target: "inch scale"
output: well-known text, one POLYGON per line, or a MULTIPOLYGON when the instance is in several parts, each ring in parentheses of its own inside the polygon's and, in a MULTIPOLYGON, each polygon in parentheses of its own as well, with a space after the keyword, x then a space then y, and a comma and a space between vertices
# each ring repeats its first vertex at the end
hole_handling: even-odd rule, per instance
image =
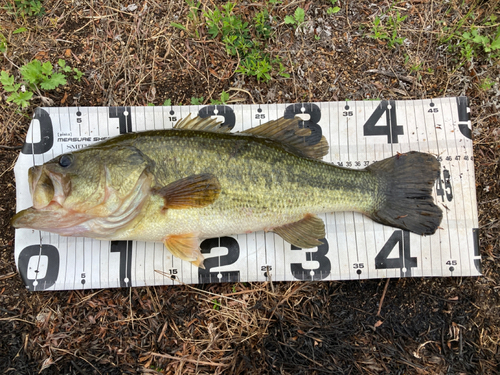
POLYGON ((432 236, 422 236, 378 224, 358 213, 346 212, 319 215, 325 223, 327 234, 318 248, 302 249, 292 246, 273 233, 258 232, 249 234, 207 239, 201 243, 201 250, 205 257, 205 269, 199 269, 171 255, 161 243, 134 241, 101 241, 83 238, 61 237, 52 233, 23 229, 16 230, 15 257, 19 271, 28 289, 33 291, 78 289, 231 282, 314 280, 340 280, 399 277, 450 276, 476 276, 481 274, 478 244, 478 223, 470 117, 467 97, 406 101, 358 101, 257 105, 233 105, 150 107, 80 107, 37 108, 25 142, 15 168, 17 187, 17 211, 32 206, 28 180, 28 168, 39 165, 62 153, 70 152, 119 134, 155 129, 167 129, 189 114, 205 117, 216 116, 237 132, 283 116, 288 117, 300 116, 311 132, 304 140, 314 145, 324 134, 331 148, 324 160, 347 168, 364 168, 375 161, 412 150, 433 153, 441 162, 441 174, 434 188, 434 198, 445 214, 440 229, 432 236))

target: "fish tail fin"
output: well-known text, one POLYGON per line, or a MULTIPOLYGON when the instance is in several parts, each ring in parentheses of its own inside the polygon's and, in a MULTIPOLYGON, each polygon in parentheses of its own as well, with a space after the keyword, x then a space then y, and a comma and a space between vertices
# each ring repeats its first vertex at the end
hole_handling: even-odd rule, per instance
POLYGON ((366 214, 376 222, 408 230, 418 234, 433 234, 438 228, 443 216, 442 210, 433 202, 432 191, 435 181, 439 177, 440 163, 435 157, 429 154, 417 152, 402 153, 393 157, 379 161, 366 168, 380 180, 377 195, 377 203, 374 211, 366 214))

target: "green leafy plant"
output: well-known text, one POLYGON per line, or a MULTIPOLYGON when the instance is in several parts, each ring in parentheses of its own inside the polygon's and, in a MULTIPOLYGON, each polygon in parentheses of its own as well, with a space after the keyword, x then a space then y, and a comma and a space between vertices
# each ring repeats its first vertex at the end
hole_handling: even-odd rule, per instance
POLYGON ((8 3, 10 4, 3 8, 7 9, 10 14, 18 17, 35 16, 40 16, 44 14, 45 10, 42 4, 42 1, 38 0, 15 0, 8 3))
POLYGON ((250 76, 255 76, 258 81, 262 80, 266 82, 272 79, 272 72, 278 68, 278 74, 284 77, 289 77, 284 68, 279 58, 272 59, 265 51, 266 41, 271 37, 272 29, 269 20, 269 14, 267 8, 255 14, 252 26, 243 19, 242 15, 235 13, 235 3, 229 2, 219 8, 209 9, 202 14, 205 15, 207 31, 212 38, 220 38, 226 49, 226 53, 230 56, 234 56, 238 57, 239 65, 235 72, 250 76))
POLYGON ((24 27, 20 27, 13 31, 13 34, 17 34, 22 33, 28 30, 24 27))
POLYGON ((5 53, 7 50, 7 40, 5 36, 1 33, 0 34, 0 53, 5 53))
POLYGON ((0 72, 0 82, 5 92, 12 93, 6 98, 7 102, 12 102, 24 108, 29 106, 29 101, 33 98, 34 92, 38 92, 41 97, 39 89, 48 90, 52 90, 62 85, 67 84, 66 73, 74 73, 73 79, 79 80, 83 74, 78 69, 67 66, 65 60, 59 59, 58 63, 59 71, 55 70, 51 62, 48 61, 42 64, 39 60, 34 60, 20 67, 20 73, 22 78, 21 82, 15 83, 15 77, 9 74, 5 71, 0 72))
POLYGON ((467 61, 471 62, 476 58, 483 56, 491 62, 500 58, 500 25, 498 22, 498 16, 492 14, 489 18, 478 25, 473 10, 471 10, 453 27, 444 28, 442 37, 440 39, 440 43, 447 46, 449 52, 454 53, 459 52, 460 59, 455 58, 455 60, 460 60, 462 64, 467 61), (472 24, 464 22, 472 19, 472 24))
POLYGON ((373 25, 371 29, 372 34, 370 34, 370 37, 381 40, 386 40, 388 48, 393 48, 397 45, 402 45, 405 39, 397 35, 401 25, 406 19, 408 15, 402 16, 397 10, 395 15, 391 15, 387 18, 386 25, 383 24, 381 17, 377 16, 375 17, 373 25))
POLYGON ((163 104, 163 106, 171 106, 172 104, 171 99, 166 99, 163 104))
POLYGON ((334 5, 339 1, 337 0, 331 0, 332 6, 327 9, 327 14, 333 14, 337 13, 342 9, 339 7, 334 5))
POLYGON ((492 57, 495 58, 499 57, 500 53, 500 26, 498 26, 496 30, 490 35, 486 34, 480 34, 479 28, 472 27, 470 31, 467 31, 462 34, 462 56, 469 60, 474 51, 479 51, 481 50, 492 57))
POLYGON ((193 0, 185 0, 189 7, 189 11, 187 17, 192 24, 192 28, 176 22, 171 22, 170 25, 177 28, 187 32, 194 36, 198 38, 200 37, 198 30, 198 28, 202 23, 200 19, 199 14, 201 7, 201 1, 193 0), (192 31, 194 28, 194 32, 192 31))
POLYGON ((191 97, 191 104, 194 105, 202 105, 204 101, 204 97, 203 96, 198 98, 194 97, 191 97))
POLYGON ((287 15, 284 20, 285 23, 288 24, 296 26, 297 28, 301 27, 304 22, 305 16, 305 12, 303 8, 299 7, 297 7, 295 11, 293 16, 287 15))
POLYGON ((495 83, 496 82, 487 77, 483 79, 479 85, 479 88, 482 90, 487 91, 491 89, 494 85, 495 83))
POLYGON ((212 300, 213 306, 213 310, 217 310, 218 311, 220 310, 222 305, 221 305, 220 301, 216 300, 218 299, 214 299, 212 300))
POLYGON ((53 65, 48 61, 42 64, 39 60, 34 60, 27 64, 22 66, 20 69, 21 74, 24 79, 31 87, 35 88, 40 87, 45 90, 52 90, 59 86, 67 83, 65 75, 62 73, 55 72, 53 69, 53 65))
POLYGON ((220 104, 226 104, 229 99, 229 93, 224 90, 223 90, 220 95, 220 100, 215 99, 211 99, 211 104, 217 105, 220 104))
POLYGON ((29 106, 29 101, 33 96, 33 91, 26 91, 25 86, 20 83, 14 84, 14 76, 9 75, 5 70, 0 73, 0 82, 3 86, 4 92, 12 92, 7 99, 7 103, 11 101, 23 108, 29 106))
POLYGON ((70 73, 72 72, 76 74, 73 77, 75 80, 80 81, 82 76, 85 74, 73 66, 73 68, 72 68, 67 65, 66 66, 66 61, 62 59, 60 59, 58 60, 58 64, 64 73, 70 73))

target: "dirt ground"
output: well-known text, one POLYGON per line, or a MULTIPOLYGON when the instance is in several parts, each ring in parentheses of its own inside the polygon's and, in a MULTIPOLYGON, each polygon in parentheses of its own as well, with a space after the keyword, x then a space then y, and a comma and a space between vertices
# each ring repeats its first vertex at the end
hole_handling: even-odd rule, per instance
POLYGON ((224 4, 218 1, 189 2, 145 0, 136 4, 107 0, 45 0, 43 16, 14 15, 16 0, 4 0, 0 14, 0 31, 8 47, 0 58, 1 69, 19 78, 19 67, 35 59, 55 63, 61 58, 84 73, 80 81, 70 77, 67 84, 53 90, 40 90, 25 110, 5 101, 9 93, 0 90, 0 372, 8 374, 182 374, 186 373, 311 374, 500 374, 500 276, 499 271, 500 193, 499 59, 477 47, 473 55, 464 57, 463 33, 477 25, 482 33, 498 25, 499 1, 418 0, 398 1, 338 1, 339 11, 329 15, 330 0, 238 2, 234 10, 249 22, 258 10, 269 7, 272 36, 262 48, 274 58, 280 57, 289 78, 274 73, 269 83, 235 72, 240 62, 238 56, 229 56, 220 37, 214 39, 208 34, 202 11, 224 4), (67 106, 162 105, 167 98, 174 104, 190 104, 192 96, 207 105, 224 91, 230 94, 228 103, 282 103, 376 99, 416 99, 466 95, 471 103, 483 276, 475 278, 427 278, 332 282, 252 283, 53 292, 27 292, 16 269, 13 252, 14 231, 8 222, 15 212, 15 185, 13 167, 35 107, 42 105, 67 106), (305 10, 304 24, 299 29, 283 21, 299 7, 305 10), (376 17, 381 17, 387 37, 373 37, 376 17), (408 17, 391 28, 387 17, 408 17), (182 24, 184 29, 171 26, 171 22, 182 24))

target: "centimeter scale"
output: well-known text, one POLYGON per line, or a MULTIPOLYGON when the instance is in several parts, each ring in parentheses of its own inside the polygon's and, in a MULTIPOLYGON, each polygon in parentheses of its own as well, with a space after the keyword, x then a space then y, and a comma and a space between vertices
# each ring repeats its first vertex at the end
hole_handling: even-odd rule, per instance
POLYGON ((301 116, 303 125, 317 135, 305 137, 305 142, 314 142, 322 133, 329 142, 330 150, 323 160, 348 168, 364 168, 375 161, 412 150, 435 154, 441 163, 441 173, 434 189, 434 198, 445 214, 439 230, 433 236, 422 236, 378 224, 358 213, 338 212, 319 216, 325 221, 327 236, 317 248, 302 249, 292 246, 273 233, 258 232, 249 234, 207 239, 200 244, 205 257, 205 269, 199 269, 171 255, 161 243, 134 241, 101 241, 83 238, 63 237, 51 233, 24 229, 16 229, 15 258, 20 273, 29 291, 56 290, 229 282, 316 280, 340 280, 397 277, 450 276, 475 276, 481 274, 477 229, 478 225, 472 144, 468 102, 467 97, 406 101, 358 101, 257 105, 229 105, 148 107, 66 107, 37 109, 15 169, 17 188, 17 210, 32 206, 28 180, 28 168, 39 165, 62 153, 69 152, 122 133, 171 128, 178 120, 190 114, 203 117, 216 116, 237 132, 282 117, 301 116))

